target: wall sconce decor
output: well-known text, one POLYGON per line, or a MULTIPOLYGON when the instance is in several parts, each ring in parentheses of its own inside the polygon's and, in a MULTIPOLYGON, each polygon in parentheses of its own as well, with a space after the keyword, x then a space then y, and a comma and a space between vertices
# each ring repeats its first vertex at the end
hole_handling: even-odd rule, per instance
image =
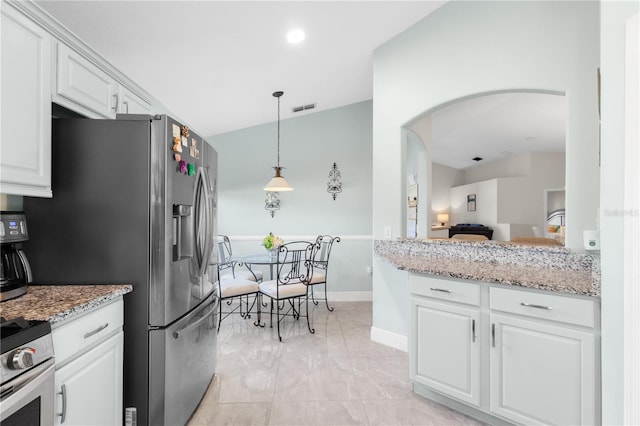
POLYGON ((275 170, 275 174, 274 176, 263 189, 266 191, 274 192, 281 191, 290 191, 294 189, 281 175, 281 171, 283 167, 280 166, 280 147, 280 98, 284 92, 280 91, 276 91, 272 95, 277 98, 277 164, 274 168, 275 170))
POLYGON ((332 167, 329 173, 329 180, 327 183, 327 192, 331 194, 335 201, 337 194, 342 192, 342 184, 341 179, 340 181, 341 176, 340 172, 337 167, 337 164, 334 162, 332 167))
POLYGON ((437 216, 437 221, 440 222, 441 226, 445 226, 446 222, 450 221, 449 220, 449 214, 447 213, 438 213, 437 216))
POLYGON ((272 218, 274 216, 276 211, 280 210, 280 201, 278 197, 278 192, 272 191, 266 191, 265 209, 270 212, 272 218))

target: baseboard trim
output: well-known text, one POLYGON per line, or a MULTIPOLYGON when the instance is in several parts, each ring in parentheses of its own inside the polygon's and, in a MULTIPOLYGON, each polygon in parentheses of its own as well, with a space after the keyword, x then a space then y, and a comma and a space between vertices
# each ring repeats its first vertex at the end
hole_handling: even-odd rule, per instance
MULTIPOLYGON (((346 291, 344 292, 328 292, 327 294, 330 304, 332 301, 339 302, 367 301, 373 301, 373 295, 372 291, 346 291)), ((315 292, 316 295, 321 295, 321 292, 315 292)))
POLYGON ((371 331, 370 336, 372 341, 385 345, 404 352, 408 352, 408 340, 406 336, 380 329, 375 327, 371 327, 371 331))

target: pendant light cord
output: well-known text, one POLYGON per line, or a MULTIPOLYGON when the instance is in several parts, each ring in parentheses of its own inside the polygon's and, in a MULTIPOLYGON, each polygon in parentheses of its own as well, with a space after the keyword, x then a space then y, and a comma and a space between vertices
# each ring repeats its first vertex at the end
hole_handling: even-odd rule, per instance
POLYGON ((277 97, 278 102, 277 107, 278 111, 277 112, 277 166, 279 170, 280 150, 279 152, 280 136, 280 96, 277 97))

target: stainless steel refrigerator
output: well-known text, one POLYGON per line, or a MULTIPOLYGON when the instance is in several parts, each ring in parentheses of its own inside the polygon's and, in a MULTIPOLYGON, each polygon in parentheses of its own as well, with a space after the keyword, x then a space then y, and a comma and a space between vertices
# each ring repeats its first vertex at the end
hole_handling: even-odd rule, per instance
POLYGON ((52 129, 52 199, 25 197, 23 202, 32 237, 26 247, 32 266, 34 284, 100 284, 131 283, 134 290, 125 296, 124 396, 123 407, 136 407, 138 425, 178 425, 186 423, 203 396, 214 374, 216 362, 217 289, 214 284, 217 272, 214 244, 216 233, 216 201, 217 153, 207 142, 179 122, 167 116, 119 115, 116 120, 54 119, 52 129))

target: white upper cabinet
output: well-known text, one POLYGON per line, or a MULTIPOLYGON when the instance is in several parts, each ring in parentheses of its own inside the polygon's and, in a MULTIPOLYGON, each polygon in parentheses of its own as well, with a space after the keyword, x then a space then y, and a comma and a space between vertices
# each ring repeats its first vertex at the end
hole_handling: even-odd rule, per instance
MULTIPOLYGON (((57 65, 56 94, 54 98, 57 102, 76 110, 73 105, 68 105, 67 100, 75 103, 82 108, 106 118, 115 118, 117 110, 118 83, 105 72, 63 43, 57 43, 57 65)), ((94 116, 82 110, 87 115, 94 116)))
POLYGON ((93 118, 115 118, 117 113, 151 113, 151 105, 131 90, 120 84, 115 79, 102 69, 68 46, 60 42, 57 46, 57 71, 55 101, 66 107, 93 118))
POLYGON ((0 125, 1 129, 0 152, 0 192, 8 194, 51 197, 51 146, 50 142, 51 126, 51 39, 46 31, 4 2, 1 3, 1 94, 0 125))
POLYGON ((120 86, 118 99, 119 103, 118 112, 126 114, 152 114, 152 106, 133 92, 124 86, 120 86))

